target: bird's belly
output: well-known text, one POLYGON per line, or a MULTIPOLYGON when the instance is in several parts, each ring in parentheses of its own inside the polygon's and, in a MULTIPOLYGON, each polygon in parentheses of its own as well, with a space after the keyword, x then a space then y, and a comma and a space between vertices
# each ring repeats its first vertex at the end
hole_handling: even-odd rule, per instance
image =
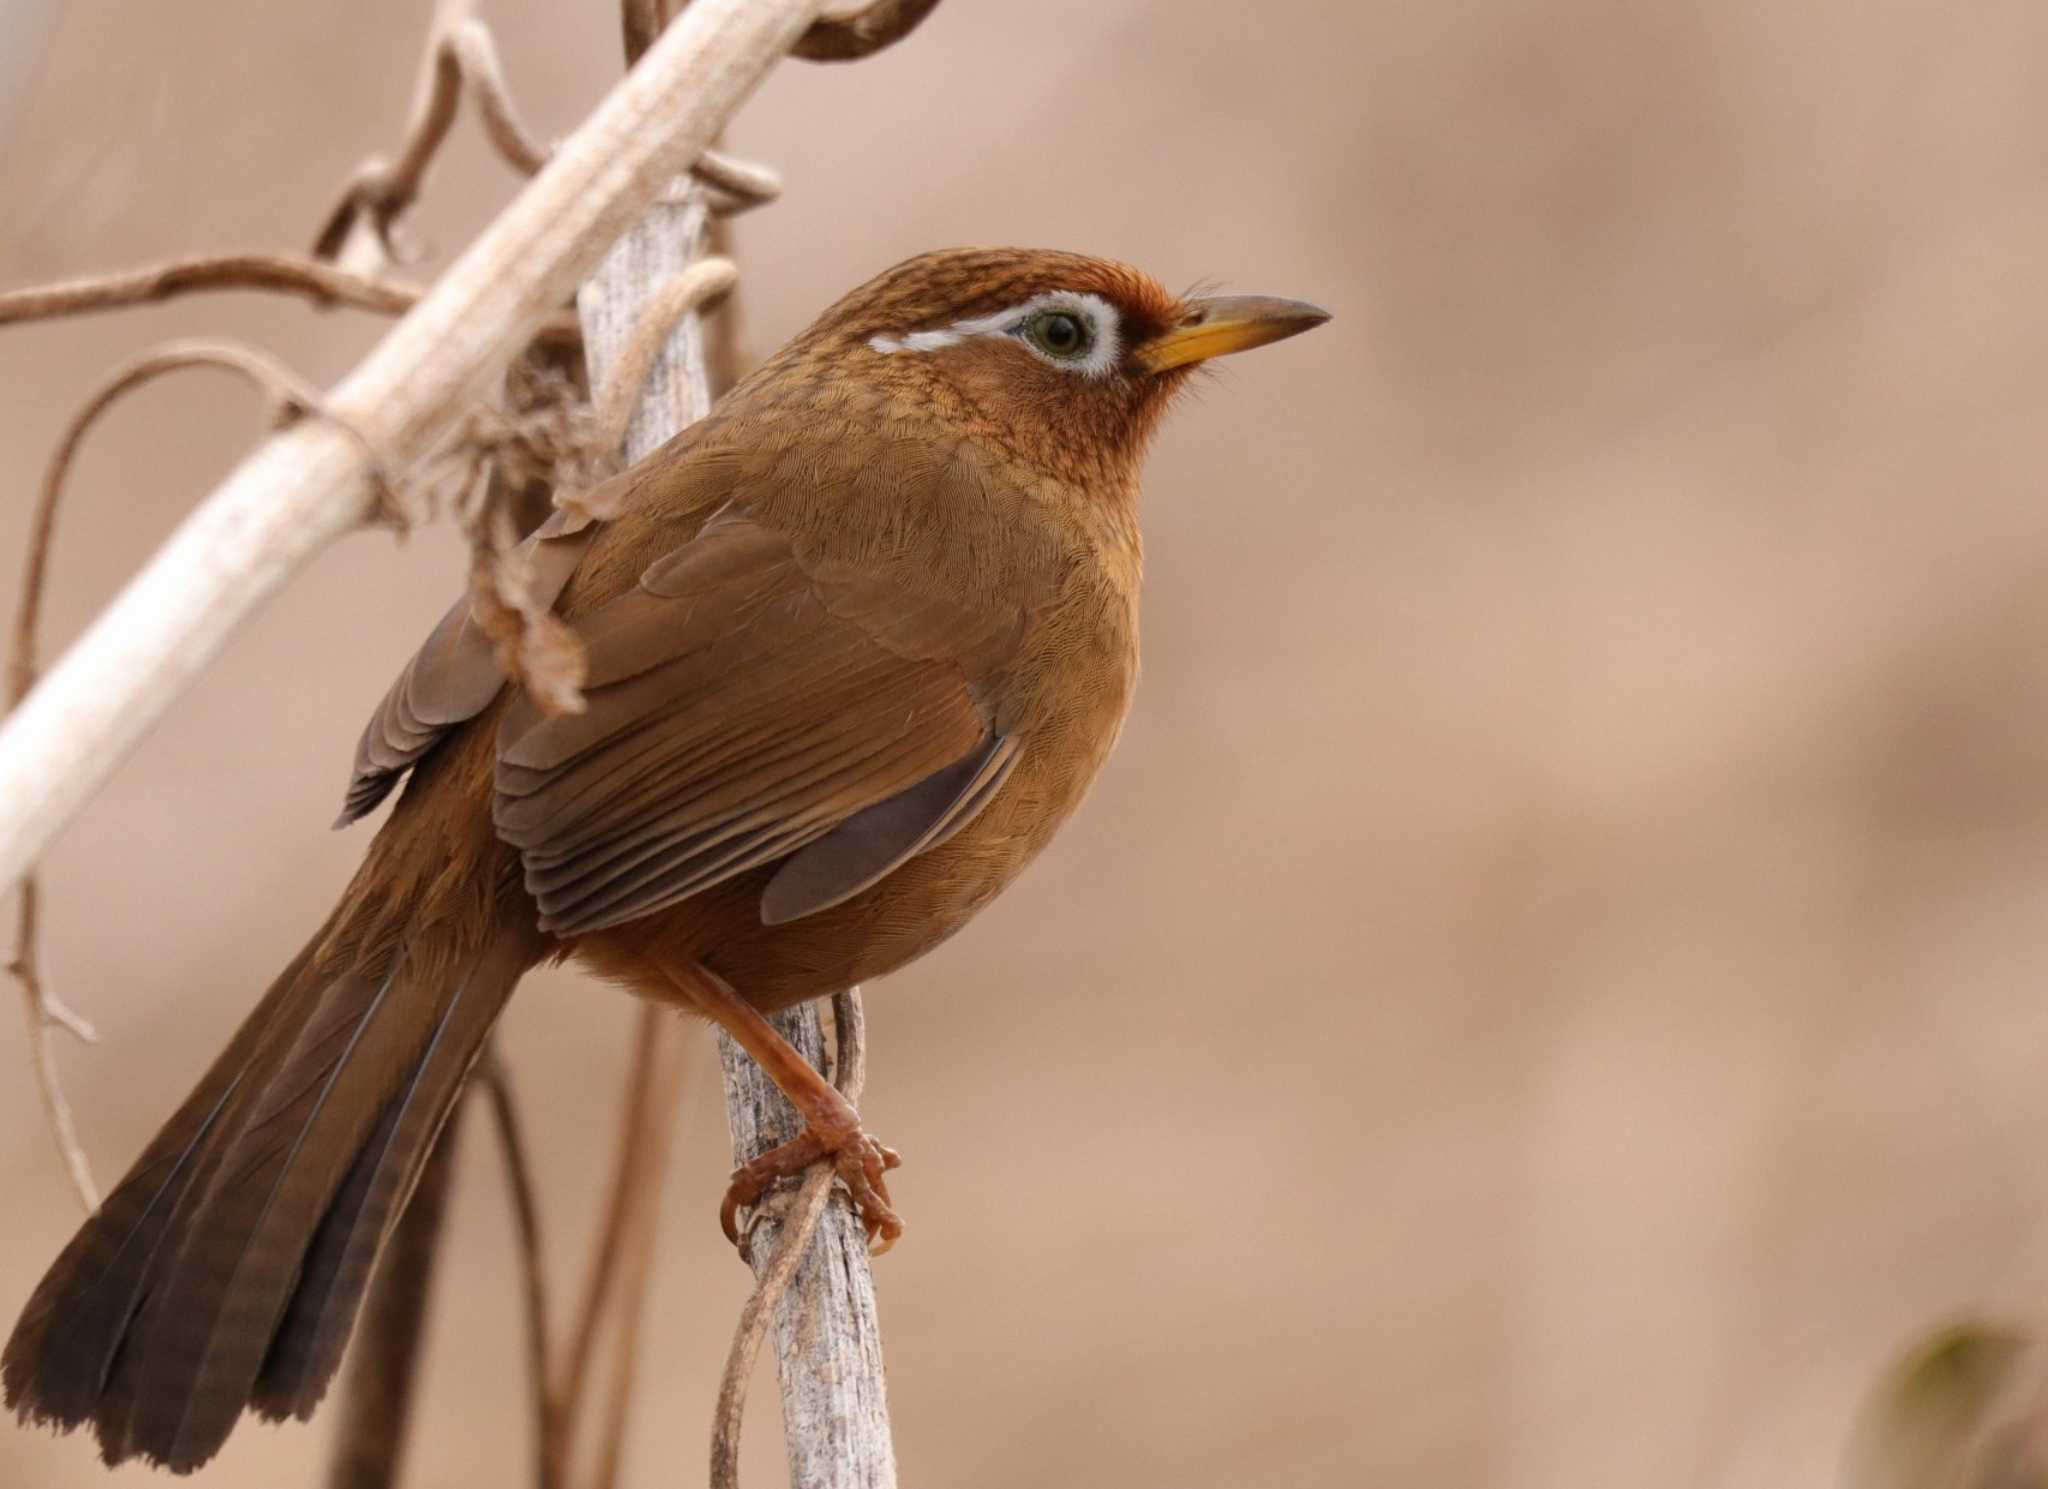
POLYGON ((1027 753, 989 806, 948 841, 902 865, 873 886, 840 904, 788 923, 766 926, 760 916, 761 895, 779 864, 767 864, 641 920, 581 938, 573 950, 595 970, 653 997, 674 997, 665 968, 694 961, 715 972, 752 1004, 769 1012, 884 975, 916 959, 955 933, 1022 871, 1078 803, 1109 745, 1105 736, 1098 751, 1027 753), (1046 760, 1064 758, 1065 766, 1048 766, 1046 760))

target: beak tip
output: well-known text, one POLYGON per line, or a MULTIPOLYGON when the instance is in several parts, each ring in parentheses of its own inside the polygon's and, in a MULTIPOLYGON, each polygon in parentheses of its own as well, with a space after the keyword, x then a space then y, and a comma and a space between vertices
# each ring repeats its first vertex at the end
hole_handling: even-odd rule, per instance
POLYGON ((1213 297, 1193 302, 1187 319, 1143 349, 1142 361, 1154 372, 1268 344, 1306 332, 1332 319, 1330 312, 1309 302, 1264 296, 1213 297))

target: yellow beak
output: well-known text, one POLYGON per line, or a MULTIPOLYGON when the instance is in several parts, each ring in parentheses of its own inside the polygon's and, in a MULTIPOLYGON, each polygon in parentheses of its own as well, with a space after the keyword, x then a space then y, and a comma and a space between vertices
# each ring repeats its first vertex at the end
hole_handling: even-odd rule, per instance
POLYGON ((1264 345, 1307 331, 1330 319, 1330 313, 1306 302, 1263 296, 1201 298, 1190 302, 1189 314, 1177 325, 1134 349, 1132 358, 1148 372, 1153 373, 1264 345))

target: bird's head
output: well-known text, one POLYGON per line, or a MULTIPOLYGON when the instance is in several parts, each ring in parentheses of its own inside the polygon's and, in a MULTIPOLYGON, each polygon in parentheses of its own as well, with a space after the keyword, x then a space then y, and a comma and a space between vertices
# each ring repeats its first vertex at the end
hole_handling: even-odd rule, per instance
POLYGON ((1107 260, 1051 250, 968 248, 928 253, 899 264, 844 297, 789 349, 794 358, 954 420, 1052 476, 1081 483, 1132 482, 1150 436, 1173 394, 1208 359, 1275 341, 1322 324, 1328 313, 1304 302, 1263 297, 1180 297, 1135 268, 1107 260))

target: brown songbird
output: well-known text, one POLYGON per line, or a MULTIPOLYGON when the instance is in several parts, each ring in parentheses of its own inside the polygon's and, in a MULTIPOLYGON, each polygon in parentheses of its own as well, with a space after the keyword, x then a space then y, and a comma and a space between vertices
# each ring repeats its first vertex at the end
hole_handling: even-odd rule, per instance
POLYGON ((458 603, 405 668, 362 734, 342 821, 360 817, 411 776, 340 902, 33 1294, 4 1352, 5 1400, 25 1419, 94 1427, 109 1463, 139 1456, 184 1472, 214 1455, 245 1408, 271 1418, 310 1415, 336 1371, 372 1266, 490 1029, 524 971, 569 955, 634 992, 715 1020, 759 1060, 807 1119, 807 1134, 735 1174, 724 1219, 778 1178, 831 1154, 880 1245, 900 1231, 881 1176, 895 1158, 864 1133, 857 1112, 775 1034, 762 1015, 900 968, 951 935, 1019 873, 1074 809, 1115 742, 1138 676, 1139 464, 1163 411, 1200 361, 1302 332, 1327 318, 1311 305, 1269 298, 1179 298, 1128 266, 1060 252, 971 248, 913 258, 852 292, 676 439, 584 500, 563 505, 524 548, 533 587, 580 639, 588 658, 583 711, 547 713, 507 678, 467 602, 458 603))

